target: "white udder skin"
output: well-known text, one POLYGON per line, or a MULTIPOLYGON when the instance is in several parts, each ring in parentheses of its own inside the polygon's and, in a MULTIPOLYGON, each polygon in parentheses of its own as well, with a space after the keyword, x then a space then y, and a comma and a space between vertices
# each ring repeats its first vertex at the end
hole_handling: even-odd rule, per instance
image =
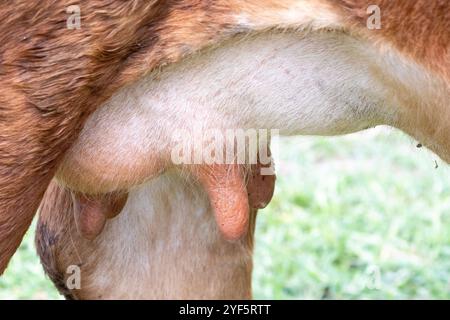
POLYGON ((245 129, 279 129, 282 135, 334 135, 352 132, 385 123, 394 123, 396 118, 396 101, 382 83, 376 55, 371 48, 347 35, 329 32, 304 34, 290 33, 261 34, 229 41, 216 48, 198 54, 182 62, 154 72, 136 83, 121 90, 89 118, 79 139, 67 155, 58 175, 59 179, 71 188, 88 193, 109 192, 118 189, 126 189, 143 182, 160 172, 161 163, 165 167, 170 160, 170 149, 174 147, 172 138, 176 130, 189 130, 200 127, 228 129, 240 128, 245 129))

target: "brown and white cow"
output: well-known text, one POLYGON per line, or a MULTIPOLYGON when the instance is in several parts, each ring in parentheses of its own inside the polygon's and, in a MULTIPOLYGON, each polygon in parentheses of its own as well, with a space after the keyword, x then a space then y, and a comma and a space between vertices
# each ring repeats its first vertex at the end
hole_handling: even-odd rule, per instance
MULTIPOLYGON (((90 197, 96 206, 104 196, 130 193, 124 212, 139 200, 129 201, 155 181, 158 175, 178 170, 200 182, 199 191, 206 190, 220 229, 227 238, 234 239, 244 235, 250 220, 244 167, 199 165, 175 168, 170 161, 171 129, 204 126, 215 128, 275 128, 285 135, 308 134, 334 135, 356 131, 381 124, 397 127, 421 141, 445 160, 450 161, 450 145, 447 141, 450 93, 450 4, 445 0, 428 1, 350 0, 287 0, 283 1, 223 0, 139 1, 81 1, 82 24, 80 29, 72 30, 65 28, 67 1, 44 1, 34 4, 24 1, 0 5, 0 17, 5 23, 1 34, 0 109, 0 265, 3 270, 26 230, 49 182, 56 173, 60 185, 75 194, 76 203, 88 203, 90 197), (381 29, 367 29, 368 6, 377 5, 381 13, 381 29), (231 207, 225 202, 226 198, 235 200, 231 207)), ((127 221, 113 220, 101 236, 113 240, 108 229, 126 231, 127 221)), ((98 293, 107 285, 105 278, 96 289, 98 293)), ((134 205, 133 214, 144 206, 134 205)), ((46 217, 53 219, 51 210, 47 210, 46 217)), ((183 203, 170 198, 182 209, 183 203)), ((87 221, 87 235, 92 225, 87 221)))

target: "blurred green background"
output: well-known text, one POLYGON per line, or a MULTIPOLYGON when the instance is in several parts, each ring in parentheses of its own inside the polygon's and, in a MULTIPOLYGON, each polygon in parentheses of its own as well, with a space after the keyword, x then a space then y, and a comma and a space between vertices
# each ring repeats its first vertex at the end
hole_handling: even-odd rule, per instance
MULTIPOLYGON (((450 179, 450 169, 434 155, 423 148, 416 148, 417 142, 397 131, 384 128, 378 128, 361 133, 340 137, 301 137, 281 139, 277 161, 278 180, 275 197, 268 208, 260 212, 257 225, 254 279, 254 297, 261 299, 450 299, 450 179)), ((0 280, 0 299, 61 299, 43 272, 35 252, 33 240, 34 232, 30 231, 4 276, 0 280)))

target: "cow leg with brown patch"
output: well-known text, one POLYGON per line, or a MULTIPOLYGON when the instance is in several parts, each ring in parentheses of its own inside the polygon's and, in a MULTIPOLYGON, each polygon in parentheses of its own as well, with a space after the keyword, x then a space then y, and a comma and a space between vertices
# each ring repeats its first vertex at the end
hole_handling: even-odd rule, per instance
MULTIPOLYGON (((7 101, 7 97, 0 95, 0 109, 4 108, 0 122, 0 245, 0 275, 4 272, 11 257, 17 249, 35 214, 47 187, 55 172, 61 156, 70 145, 80 126, 80 121, 74 120, 70 126, 67 121, 72 116, 66 115, 48 115, 36 109, 31 105, 24 102, 20 104, 25 98, 17 96, 15 102, 7 101)), ((75 119, 77 111, 73 111, 72 115, 75 119)))

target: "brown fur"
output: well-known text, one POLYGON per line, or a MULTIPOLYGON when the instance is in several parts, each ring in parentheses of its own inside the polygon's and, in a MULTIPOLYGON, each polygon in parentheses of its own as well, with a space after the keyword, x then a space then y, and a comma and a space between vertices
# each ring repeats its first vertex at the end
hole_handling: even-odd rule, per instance
POLYGON ((390 43, 399 51, 418 63, 423 65, 437 74, 445 78, 450 86, 450 2, 446 0, 348 0, 328 0, 340 13, 346 26, 350 31, 360 33, 382 44, 390 43), (368 30, 366 26, 368 15, 366 11, 370 5, 376 5, 380 8, 381 18, 381 29, 368 30))
POLYGON ((66 8, 74 2, 68 0, 31 2, 26 0, 19 0, 0 4, 0 17, 2 24, 0 35, 0 59, 2 66, 0 72, 0 274, 4 271, 10 258, 15 251, 29 225, 62 156, 77 136, 87 116, 118 89, 159 65, 175 61, 199 48, 214 42, 224 35, 233 31, 221 11, 226 9, 209 1, 190 0, 186 1, 79 1, 82 15, 82 26, 80 30, 70 30, 66 28, 66 8))

